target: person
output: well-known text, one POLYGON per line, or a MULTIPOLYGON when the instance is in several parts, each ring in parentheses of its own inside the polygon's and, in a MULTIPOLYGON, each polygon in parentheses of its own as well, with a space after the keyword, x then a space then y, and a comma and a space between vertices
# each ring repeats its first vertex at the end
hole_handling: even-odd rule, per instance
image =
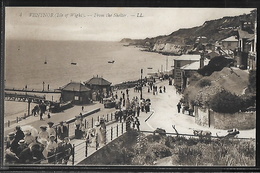
POLYGON ((64 140, 65 137, 68 137, 68 127, 64 125, 64 123, 62 120, 59 124, 57 131, 58 138, 61 140, 64 140))
POLYGON ((182 107, 182 114, 186 113, 185 112, 185 104, 183 102, 182 107))
POLYGON ((166 87, 165 86, 163 88, 165 94, 166 90, 166 87))
POLYGON ((19 159, 19 163, 24 164, 28 164, 39 163, 44 159, 46 158, 42 155, 41 148, 39 144, 37 143, 32 143, 31 145, 26 148, 20 153, 18 157, 19 159))
POLYGON ((82 106, 82 111, 84 111, 84 106, 82 106))
POLYGON ((75 127, 76 127, 75 130, 75 137, 76 139, 80 139, 82 136, 81 126, 82 124, 81 117, 80 116, 76 116, 75 127))
POLYGON ((43 120, 43 113, 44 112, 40 111, 40 120, 43 120))
POLYGON ((135 129, 135 124, 136 126, 135 120, 132 115, 130 115, 131 117, 132 128, 135 129))
POLYGON ((19 155, 26 147, 27 149, 27 143, 26 145, 25 140, 21 139, 18 143, 19 145, 17 149, 17 151, 16 155, 19 155))
POLYGON ((180 101, 177 105, 178 113, 180 113, 181 105, 180 101))
POLYGON ((140 113, 140 109, 141 109, 139 105, 137 107, 137 117, 139 117, 140 113))
POLYGON ((94 134, 95 137, 96 147, 99 147, 101 142, 101 127, 99 122, 97 120, 95 123, 95 128, 94 126, 95 132, 94 131, 95 135, 94 134))
POLYGON ((129 95, 129 89, 127 87, 126 92, 126 94, 129 95))
POLYGON ((102 119, 104 118, 100 119, 100 128, 101 135, 100 138, 101 136, 100 140, 101 138, 100 144, 103 145, 106 143, 106 125, 104 119, 102 119))
POLYGON ((62 164, 62 161, 64 157, 65 151, 63 144, 64 143, 60 140, 57 141, 56 157, 56 161, 58 164, 62 164))
POLYGON ((32 144, 30 143, 35 143, 35 137, 32 136, 30 131, 25 131, 25 135, 24 140, 27 145, 32 144))
POLYGON ((47 142, 47 139, 43 138, 42 138, 37 141, 40 145, 41 147, 41 151, 44 157, 47 158, 48 152, 46 148, 48 140, 47 142))
POLYGON ((71 143, 70 144, 70 139, 67 137, 65 137, 64 140, 64 146, 63 144, 64 148, 64 154, 63 163, 66 164, 67 164, 67 163, 69 159, 72 154, 73 149, 71 143))
POLYGON ((51 134, 50 139, 47 143, 46 149, 48 153, 47 155, 48 159, 48 163, 54 163, 55 161, 55 153, 58 146, 56 142, 53 140, 55 140, 55 136, 53 134, 52 136, 51 134))
POLYGON ((135 125, 136 125, 138 131, 140 131, 140 122, 138 118, 136 117, 135 121, 135 125))
POLYGON ((162 93, 162 86, 159 87, 159 92, 162 93))
POLYGON ((144 112, 144 100, 142 99, 140 103, 141 107, 141 111, 144 112))
POLYGON ((120 110, 118 113, 119 121, 121 124, 123 116, 123 112, 120 110))
POLYGON ((39 133, 37 140, 39 140, 43 138, 47 140, 49 139, 49 135, 47 131, 47 126, 45 125, 41 125, 40 127, 41 131, 39 133))
POLYGON ((127 110, 128 109, 130 108, 130 102, 129 98, 127 98, 125 106, 127 110))
POLYGON ((15 139, 17 142, 18 143, 22 138, 23 140, 25 136, 23 131, 22 131, 20 126, 16 126, 15 130, 16 128, 15 139))
POLYGON ((148 112, 150 112, 150 105, 149 101, 146 101, 145 104, 145 110, 146 114, 148 112))
POLYGON ((54 135, 56 139, 56 131, 53 127, 53 124, 55 123, 51 122, 46 123, 49 125, 49 126, 46 131, 47 131, 49 136, 54 135))
POLYGON ((17 152, 17 148, 19 147, 19 143, 18 145, 17 141, 15 141, 15 134, 16 133, 12 132, 8 134, 8 140, 6 146, 5 154, 5 158, 7 163, 16 163, 19 159, 16 154, 17 152))

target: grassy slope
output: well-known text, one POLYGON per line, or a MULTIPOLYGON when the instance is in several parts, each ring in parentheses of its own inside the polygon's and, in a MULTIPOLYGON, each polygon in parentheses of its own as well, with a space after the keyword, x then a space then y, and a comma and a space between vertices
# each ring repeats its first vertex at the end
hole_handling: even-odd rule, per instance
POLYGON ((250 141, 230 140, 200 140, 197 138, 193 138, 187 139, 183 137, 178 137, 154 135, 148 135, 140 134, 138 138, 136 132, 123 136, 120 140, 116 140, 103 149, 98 151, 97 153, 81 163, 85 165, 151 165, 176 166, 190 165, 193 166, 197 165, 210 166, 214 165, 215 166, 253 166, 255 163, 255 151, 256 153, 255 141, 251 140, 250 141))
POLYGON ((219 88, 223 88, 228 91, 229 91, 238 95, 241 95, 244 89, 247 87, 248 83, 248 75, 250 74, 245 71, 235 68, 233 68, 233 73, 231 69, 226 67, 219 71, 214 72, 211 76, 207 76, 203 77, 198 81, 191 84, 185 91, 185 92, 190 100, 196 100, 196 97, 197 99, 199 94, 205 95, 201 97, 207 97, 206 100, 209 100, 214 94, 215 93, 219 91, 219 88), (202 88, 199 86, 199 82, 204 79, 207 79, 211 81, 211 86, 209 86, 202 88))

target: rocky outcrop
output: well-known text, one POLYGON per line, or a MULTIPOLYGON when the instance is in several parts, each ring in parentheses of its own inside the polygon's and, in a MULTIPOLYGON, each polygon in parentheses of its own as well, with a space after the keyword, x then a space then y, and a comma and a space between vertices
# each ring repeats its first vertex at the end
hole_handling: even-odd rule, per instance
POLYGON ((171 43, 156 43, 153 48, 152 51, 164 54, 168 54, 181 55, 183 50, 181 46, 179 45, 178 45, 171 43))

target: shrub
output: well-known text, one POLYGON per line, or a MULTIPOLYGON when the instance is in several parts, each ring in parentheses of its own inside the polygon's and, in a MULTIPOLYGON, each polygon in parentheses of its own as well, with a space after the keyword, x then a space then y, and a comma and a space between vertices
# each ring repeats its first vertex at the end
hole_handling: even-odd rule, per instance
POLYGON ((182 165, 198 165, 198 164, 200 161, 200 159, 202 155, 202 151, 199 147, 195 145, 196 146, 184 146, 186 145, 183 146, 179 148, 178 157, 178 163, 180 163, 182 165))
POLYGON ((256 97, 255 95, 251 94, 245 94, 241 96, 240 95, 241 101, 241 111, 245 111, 248 107, 253 106, 255 105, 256 97))
POLYGON ((249 79, 248 83, 249 81, 248 88, 249 92, 254 93, 256 93, 256 70, 251 70, 249 73, 249 79))
POLYGON ((190 80, 190 84, 194 82, 195 82, 199 81, 202 77, 199 73, 195 73, 190 77, 189 82, 190 80))
POLYGON ((218 93, 210 100, 209 105, 212 110, 216 112, 223 113, 234 113, 239 111, 241 107, 241 99, 240 97, 225 90, 222 90, 222 91, 218 93))
POLYGON ((198 83, 199 87, 203 88, 203 87, 207 86, 211 86, 211 80, 203 78, 204 79, 201 79, 198 83))
POLYGON ((204 76, 210 76, 213 72, 217 71, 221 71, 224 67, 229 67, 234 61, 235 60, 225 58, 224 56, 217 56, 213 58, 212 58, 209 63, 209 64, 198 70, 198 73, 204 76))

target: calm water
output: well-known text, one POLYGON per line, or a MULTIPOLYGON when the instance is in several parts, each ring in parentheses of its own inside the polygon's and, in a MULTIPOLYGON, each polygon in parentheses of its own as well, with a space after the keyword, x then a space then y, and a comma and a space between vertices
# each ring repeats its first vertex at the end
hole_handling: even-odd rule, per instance
MULTIPOLYGON (((26 84, 29 89, 43 89, 43 80, 45 83, 45 89, 49 83, 51 89, 55 89, 65 85, 71 81, 82 82, 87 81, 95 75, 101 76, 114 84, 125 81, 139 79, 140 77, 140 69, 144 68, 144 76, 149 72, 155 72, 161 69, 162 64, 165 71, 165 69, 167 56, 162 55, 155 53, 141 51, 137 48, 133 47, 126 47, 119 43, 115 42, 73 41, 38 41, 26 40, 20 41, 10 40, 6 42, 6 62, 5 71, 6 87, 23 88, 26 84), (107 62, 111 60, 115 60, 113 64, 107 62), (71 61, 77 63, 77 65, 71 65, 71 61), (147 67, 151 67, 154 69, 147 69, 147 67), (46 59, 47 64, 43 64, 46 59)), ((173 56, 168 56, 168 71, 174 58, 173 56)))

